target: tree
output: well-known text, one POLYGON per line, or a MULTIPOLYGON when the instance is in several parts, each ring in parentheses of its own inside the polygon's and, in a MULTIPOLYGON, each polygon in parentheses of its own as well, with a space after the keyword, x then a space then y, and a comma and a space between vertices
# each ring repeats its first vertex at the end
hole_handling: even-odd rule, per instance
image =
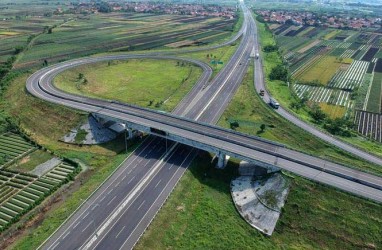
POLYGON ((239 123, 236 121, 232 121, 234 122, 230 122, 230 126, 232 130, 234 130, 239 127, 239 123))
POLYGON ((14 54, 18 54, 23 51, 24 47, 22 46, 16 46, 15 49, 14 54))
POLYGON ((264 45, 263 51, 266 52, 273 52, 278 50, 279 49, 277 45, 266 45, 265 47, 264 45))
POLYGON ((270 80, 278 80, 287 81, 288 77, 288 72, 287 68, 282 65, 277 65, 276 67, 272 68, 271 73, 269 75, 270 80))
POLYGON ((84 74, 83 73, 79 73, 78 75, 78 79, 83 79, 84 78, 84 74))
POLYGON ((266 125, 265 124, 261 124, 260 127, 261 132, 263 133, 265 131, 266 125))
POLYGON ((319 124, 326 118, 326 114, 322 111, 319 105, 315 104, 314 104, 311 111, 309 112, 311 116, 314 120, 315 122, 319 124))

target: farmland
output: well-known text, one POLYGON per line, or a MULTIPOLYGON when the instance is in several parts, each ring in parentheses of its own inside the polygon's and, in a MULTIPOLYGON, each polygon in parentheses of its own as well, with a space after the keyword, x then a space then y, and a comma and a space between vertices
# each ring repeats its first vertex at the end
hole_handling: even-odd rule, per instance
MULTIPOLYGON (((355 31, 346 31, 324 28, 309 27, 310 31, 300 36, 287 35, 286 31, 291 29, 290 25, 284 24, 271 31, 276 35, 276 39, 281 51, 286 51, 283 55, 288 64, 293 77, 298 84, 293 88, 301 99, 307 90, 310 101, 317 102, 324 102, 350 108, 354 106, 348 95, 357 90, 362 87, 366 73, 373 73, 375 63, 377 59, 380 43, 379 36, 371 33, 355 31), (308 86, 313 83, 315 87, 308 86), (296 38, 294 43, 291 38, 296 38), (317 84, 323 86, 318 88, 317 84), (301 40, 304 36, 305 40, 301 40)), ((308 30, 303 26, 297 29, 308 30)))
POLYGON ((54 191, 60 186, 71 178, 79 170, 70 164, 65 162, 58 165, 40 177, 37 175, 4 169, 0 170, 0 192, 1 196, 0 201, 0 231, 4 230, 11 224, 18 220, 21 216, 40 203, 43 199, 54 191))
POLYGON ((69 12, 54 14, 58 6, 65 6, 71 1, 61 0, 54 3, 37 0, 32 3, 28 2, 29 10, 23 0, 17 0, 13 5, 0 3, 2 10, 0 21, 0 63, 6 61, 11 57, 23 52, 23 56, 16 66, 18 68, 28 68, 41 65, 44 60, 52 63, 66 59, 108 51, 130 51, 156 49, 175 49, 192 46, 199 46, 214 43, 226 39, 231 36, 237 22, 237 18, 232 19, 223 17, 179 15, 154 15, 150 13, 117 12, 105 13, 75 13, 69 12))
MULTIPOLYGON (((330 118, 347 118, 354 121, 355 130, 368 138, 381 142, 380 137, 375 135, 375 131, 380 130, 380 123, 376 123, 374 117, 378 117, 381 113, 382 55, 382 35, 373 32, 373 29, 361 31, 355 30, 339 30, 330 28, 297 26, 289 24, 270 24, 270 30, 274 34, 277 44, 285 62, 288 66, 291 76, 291 81, 290 95, 302 100, 307 100, 307 110, 316 102, 323 112, 330 118), (378 127, 371 130, 374 125, 378 127), (375 124, 367 126, 363 124, 375 124)), ((302 111, 301 117, 306 118, 306 114, 302 111)), ((279 97, 279 102, 285 101, 279 97)), ((276 93, 276 97, 282 93, 276 93)))
POLYGON ((32 50, 28 50, 20 61, 17 67, 22 68, 29 67, 34 64, 41 64, 44 59, 51 63, 72 58, 107 51, 129 51, 159 49, 169 49, 187 46, 198 46, 213 43, 230 37, 236 20, 229 20, 222 18, 177 16, 171 15, 161 15, 114 13, 109 14, 101 14, 74 18, 53 29, 51 34, 45 33, 36 38, 32 50))
POLYGON ((0 167, 5 167, 3 166, 8 165, 14 161, 35 150, 37 148, 32 144, 26 140, 22 137, 16 134, 12 133, 7 133, 0 135, 0 167))

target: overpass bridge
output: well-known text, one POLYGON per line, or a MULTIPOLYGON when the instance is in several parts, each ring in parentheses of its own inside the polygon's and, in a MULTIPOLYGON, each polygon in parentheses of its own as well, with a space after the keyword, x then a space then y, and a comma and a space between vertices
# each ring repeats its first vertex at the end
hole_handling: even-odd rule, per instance
POLYGON ((311 156, 288 148, 283 145, 263 139, 183 117, 109 100, 102 100, 69 94, 56 89, 52 84, 52 79, 60 72, 70 67, 74 67, 83 61, 77 63, 65 64, 65 67, 59 65, 44 69, 28 79, 27 88, 29 92, 38 97, 51 102, 62 104, 95 114, 99 117, 127 125, 127 131, 138 130, 207 151, 215 153, 219 157, 218 166, 223 167, 226 154, 270 169, 278 168, 286 170, 307 178, 331 185, 332 181, 328 177, 333 176, 340 177, 340 182, 336 186, 343 189, 377 201, 382 201, 382 178, 354 169, 349 168, 320 158, 311 156), (362 185, 362 192, 357 185, 362 185))

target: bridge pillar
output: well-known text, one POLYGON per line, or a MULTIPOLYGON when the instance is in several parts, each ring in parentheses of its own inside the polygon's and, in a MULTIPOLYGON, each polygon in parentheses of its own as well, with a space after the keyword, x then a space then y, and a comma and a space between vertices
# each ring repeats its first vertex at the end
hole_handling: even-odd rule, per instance
POLYGON ((128 140, 133 139, 133 131, 131 127, 126 127, 127 137, 128 140))
POLYGON ((217 154, 218 160, 216 167, 216 168, 220 169, 224 169, 226 166, 228 160, 227 159, 227 155, 221 152, 220 152, 217 154))

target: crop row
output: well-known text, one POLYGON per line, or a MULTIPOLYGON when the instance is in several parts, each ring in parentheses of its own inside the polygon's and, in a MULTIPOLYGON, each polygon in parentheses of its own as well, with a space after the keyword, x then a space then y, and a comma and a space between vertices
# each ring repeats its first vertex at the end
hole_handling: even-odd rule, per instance
POLYGON ((30 176, 2 171, 8 180, 7 182, 0 187, 0 195, 6 198, 0 200, 0 228, 1 232, 11 224, 19 219, 25 213, 37 205, 47 196, 54 192, 58 187, 72 179, 75 174, 79 171, 79 169, 67 163, 62 163, 48 172, 40 178, 33 178, 30 176))
POLYGON ((291 67, 292 73, 293 76, 297 77, 301 75, 306 71, 316 64, 319 61, 319 59, 320 61, 327 51, 327 48, 325 47, 320 46, 317 50, 313 50, 302 60, 297 63, 291 67))
POLYGON ((350 97, 350 92, 341 90, 323 87, 319 87, 307 85, 299 84, 293 84, 295 92, 299 98, 307 97, 310 101, 319 103, 321 102, 325 103, 329 103, 335 105, 343 106, 348 108, 352 106, 352 103, 350 97))
POLYGON ((358 111, 358 109, 355 113, 355 118, 354 123, 357 127, 357 131, 363 135, 368 137, 379 142, 382 142, 382 115, 377 113, 372 113, 364 111, 358 111))
POLYGON ((366 61, 370 61, 368 62, 372 61, 372 60, 377 52, 378 52, 379 49, 374 47, 370 47, 372 48, 369 48, 362 58, 362 60, 366 61))
POLYGON ((363 77, 367 70, 369 65, 369 62, 361 61, 354 60, 350 66, 349 68, 344 71, 340 69, 337 72, 333 77, 330 82, 328 86, 343 89, 351 90, 361 85, 363 77))
POLYGON ((356 51, 351 49, 348 49, 344 51, 340 56, 342 58, 351 58, 354 54, 356 51))
POLYGON ((34 149, 36 147, 22 137, 18 135, 11 133, 5 133, 7 134, 0 135, 0 165, 5 165, 3 164, 9 163, 16 159, 16 158, 21 156, 34 149))

